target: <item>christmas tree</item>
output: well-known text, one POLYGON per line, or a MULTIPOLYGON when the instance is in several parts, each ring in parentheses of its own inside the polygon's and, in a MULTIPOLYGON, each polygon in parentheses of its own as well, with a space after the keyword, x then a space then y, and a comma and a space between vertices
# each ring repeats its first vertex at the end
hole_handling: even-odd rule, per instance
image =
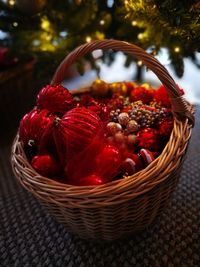
MULTIPOLYGON (((200 4, 198 0, 185 0, 181 1, 175 0, 129 0, 122 1, 102 0, 68 0, 62 1, 48 0, 37 0, 33 1, 25 0, 0 0, 0 30, 1 35, 0 42, 0 46, 6 47, 10 47, 10 52, 19 54, 22 58, 27 55, 37 55, 40 70, 48 66, 48 73, 54 70, 67 53, 82 43, 89 42, 94 39, 114 38, 130 42, 140 46, 156 56, 161 48, 167 48, 170 60, 178 76, 182 77, 184 70, 183 58, 188 57, 200 68, 200 64, 195 57, 195 53, 200 50, 200 4)), ((113 54, 109 51, 102 54, 102 58, 109 64, 113 59, 113 54)), ((127 66, 132 61, 127 57, 127 66)))

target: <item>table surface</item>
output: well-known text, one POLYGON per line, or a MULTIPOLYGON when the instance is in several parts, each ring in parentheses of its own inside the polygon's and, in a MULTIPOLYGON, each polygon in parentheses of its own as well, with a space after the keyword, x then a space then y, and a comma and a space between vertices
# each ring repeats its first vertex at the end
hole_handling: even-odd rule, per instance
POLYGON ((12 267, 35 266, 65 266, 76 267, 102 266, 106 267, 119 266, 149 266, 175 266, 186 267, 193 266, 200 267, 200 152, 200 108, 197 108, 196 117, 196 123, 189 146, 187 157, 182 170, 180 181, 169 205, 163 212, 153 225, 144 231, 127 239, 110 243, 101 243, 83 240, 67 232, 63 226, 58 223, 53 219, 33 196, 18 185, 12 173, 9 161, 10 145, 1 146, 0 151, 0 266, 12 267))

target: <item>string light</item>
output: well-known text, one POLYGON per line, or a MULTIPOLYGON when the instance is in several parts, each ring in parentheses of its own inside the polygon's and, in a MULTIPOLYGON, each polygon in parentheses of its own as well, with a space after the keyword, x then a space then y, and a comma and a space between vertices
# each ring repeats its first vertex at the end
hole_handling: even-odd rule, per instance
POLYGON ((87 43, 90 43, 92 40, 93 39, 89 36, 87 36, 85 40, 86 40, 87 43))
POLYGON ((9 0, 9 4, 10 6, 14 6, 15 4, 15 0, 9 0))
POLYGON ((41 21, 41 28, 46 31, 49 31, 50 29, 50 24, 49 20, 45 17, 43 17, 41 21))
POLYGON ((100 20, 99 24, 100 22, 100 25, 104 25, 105 24, 105 20, 101 19, 103 20, 100 20))
POLYGON ((137 21, 133 20, 131 24, 133 25, 131 26, 136 26, 137 25, 137 21))
POLYGON ((139 33, 137 37, 138 37, 139 40, 143 39, 144 35, 143 37, 143 33, 139 33))
POLYGON ((179 53, 180 51, 180 47, 175 47, 174 50, 174 52, 179 53))
POLYGON ((142 66, 143 63, 140 59, 137 63, 138 66, 142 66))
POLYGON ((13 26, 16 27, 18 26, 18 23, 17 22, 13 22, 13 26))

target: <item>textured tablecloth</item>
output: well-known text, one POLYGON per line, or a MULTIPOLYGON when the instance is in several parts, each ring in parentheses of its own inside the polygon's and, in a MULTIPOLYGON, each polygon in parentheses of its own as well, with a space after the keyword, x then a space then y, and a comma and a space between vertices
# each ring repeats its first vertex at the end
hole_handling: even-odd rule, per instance
POLYGON ((0 266, 12 267, 17 266, 22 267, 27 266, 67 266, 71 267, 98 266, 110 267, 115 266, 119 267, 138 266, 168 266, 170 267, 175 266, 186 267, 193 266, 200 267, 200 108, 197 109, 196 124, 192 136, 188 151, 187 158, 184 164, 180 181, 169 206, 162 214, 153 225, 141 233, 124 240, 111 243, 96 243, 79 239, 79 238, 68 233, 63 226, 56 222, 45 210, 33 196, 18 185, 12 173, 9 161, 9 157, 10 149, 9 145, 0 148, 0 266))

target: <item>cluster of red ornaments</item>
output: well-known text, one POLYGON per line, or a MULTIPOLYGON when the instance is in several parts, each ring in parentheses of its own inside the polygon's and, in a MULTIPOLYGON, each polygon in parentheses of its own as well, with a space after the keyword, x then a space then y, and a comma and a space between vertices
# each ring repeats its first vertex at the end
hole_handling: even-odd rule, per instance
POLYGON ((165 88, 162 86, 156 90, 151 88, 146 84, 139 86, 135 83, 131 82, 115 83, 109 84, 97 79, 92 85, 89 92, 78 94, 73 96, 68 90, 60 85, 54 86, 48 85, 39 92, 34 109, 24 116, 20 122, 19 133, 20 140, 23 143, 26 154, 33 168, 41 175, 74 185, 100 185, 127 175, 131 175, 143 169, 155 159, 161 153, 169 138, 173 125, 173 118, 170 107, 170 102, 165 88))

